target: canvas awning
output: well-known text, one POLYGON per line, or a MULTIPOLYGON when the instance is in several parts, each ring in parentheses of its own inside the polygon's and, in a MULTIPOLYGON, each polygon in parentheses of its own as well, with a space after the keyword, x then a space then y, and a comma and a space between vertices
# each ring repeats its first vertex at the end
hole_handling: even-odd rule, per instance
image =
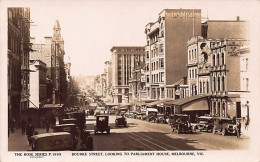
POLYGON ((195 100, 201 99, 203 98, 207 98, 207 96, 205 95, 196 95, 194 96, 188 97, 175 100, 173 100, 165 101, 164 103, 168 105, 177 105, 182 106, 180 105, 186 104, 195 100))
POLYGON ((135 103, 135 105, 140 106, 146 105, 146 103, 142 101, 139 101, 135 103))
POLYGON ((105 103, 106 106, 118 106, 118 103, 114 103, 108 102, 110 103, 105 103))
POLYGON ((44 106, 43 104, 43 107, 40 107, 44 109, 53 108, 60 108, 64 107, 64 104, 45 104, 44 106))

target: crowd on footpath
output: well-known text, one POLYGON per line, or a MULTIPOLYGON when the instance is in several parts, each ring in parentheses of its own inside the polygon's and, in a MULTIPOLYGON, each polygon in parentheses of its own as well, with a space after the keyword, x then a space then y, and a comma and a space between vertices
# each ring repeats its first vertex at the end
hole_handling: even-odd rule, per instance
MULTIPOLYGON (((73 135, 74 139, 73 147, 73 151, 93 151, 94 148, 93 143, 93 139, 91 136, 89 131, 87 131, 83 128, 81 128, 80 131, 80 133, 76 132, 69 132, 73 135), (77 146, 80 145, 79 147, 77 146)), ((27 121, 24 119, 22 119, 21 124, 22 135, 26 135, 29 145, 32 146, 32 138, 30 138, 34 135, 38 135, 40 133, 37 131, 35 131, 35 127, 32 123, 32 119, 30 117, 27 121)), ((56 121, 55 117, 53 118, 47 118, 43 117, 42 120, 42 129, 45 129, 47 134, 48 132, 49 134, 50 128, 52 128, 56 125, 56 121)), ((11 134, 15 132, 15 128, 16 122, 14 118, 10 121, 8 129, 8 138, 11 130, 11 134)))

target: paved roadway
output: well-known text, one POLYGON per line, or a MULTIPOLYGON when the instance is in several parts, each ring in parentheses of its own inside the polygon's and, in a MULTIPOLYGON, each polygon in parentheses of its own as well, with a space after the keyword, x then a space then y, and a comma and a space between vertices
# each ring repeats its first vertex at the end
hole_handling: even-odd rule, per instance
POLYGON ((93 130, 93 124, 95 123, 95 119, 93 117, 89 117, 86 123, 87 129, 92 131, 92 135, 94 139, 94 150, 99 151, 133 151, 137 150, 142 151, 149 151, 160 150, 164 151, 175 150, 243 150, 248 149, 250 138, 243 136, 245 137, 238 138, 235 136, 230 135, 226 136, 215 134, 203 132, 197 132, 194 134, 181 134, 173 133, 169 124, 152 123, 135 119, 127 118, 128 126, 127 128, 115 128, 115 116, 110 116, 111 133, 109 135, 105 134, 98 134, 94 135, 93 130))

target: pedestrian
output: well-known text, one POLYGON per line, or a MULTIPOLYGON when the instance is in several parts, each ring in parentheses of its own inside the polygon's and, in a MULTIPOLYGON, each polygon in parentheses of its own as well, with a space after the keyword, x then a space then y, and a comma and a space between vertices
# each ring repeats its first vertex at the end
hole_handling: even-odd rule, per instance
POLYGON ((45 128, 45 124, 46 120, 44 115, 42 118, 42 126, 44 130, 45 128))
POLYGON ((80 147, 79 151, 87 151, 87 148, 85 143, 81 143, 81 149, 80 147))
POLYGON ((31 140, 31 136, 33 136, 34 131, 34 127, 32 123, 31 122, 31 118, 30 120, 29 118, 28 123, 26 127, 26 132, 28 141, 30 146, 31 146, 32 142, 31 140))
POLYGON ((22 135, 26 134, 25 133, 26 125, 26 121, 23 119, 22 118, 21 125, 22 131, 22 135))
POLYGON ((10 128, 12 133, 14 133, 15 119, 13 117, 10 122, 10 128))
POLYGON ((94 147, 93 146, 93 138, 89 135, 87 138, 86 143, 87 151, 93 151, 94 147))
POLYGON ((241 133, 241 123, 239 119, 237 119, 236 124, 237 130, 236 128, 237 134, 237 138, 239 138, 241 133))
POLYGON ((81 133, 81 140, 82 142, 80 143, 85 143, 86 144, 87 137, 91 134, 87 131, 82 130, 81 133))
POLYGON ((246 115, 245 124, 245 130, 248 130, 249 121, 249 117, 247 116, 246 115))
POLYGON ((45 128, 46 126, 46 131, 48 134, 50 126, 50 121, 48 120, 46 120, 45 124, 46 124, 45 128))

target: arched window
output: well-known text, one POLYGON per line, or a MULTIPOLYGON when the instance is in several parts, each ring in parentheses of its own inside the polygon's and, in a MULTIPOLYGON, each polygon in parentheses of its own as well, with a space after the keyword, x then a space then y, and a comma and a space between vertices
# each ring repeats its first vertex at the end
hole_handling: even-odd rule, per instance
POLYGON ((215 53, 213 56, 212 65, 215 66, 215 53))
POLYGON ((219 60, 219 52, 217 55, 217 66, 221 65, 218 63, 220 63, 219 60))
POLYGON ((194 51, 194 56, 196 60, 196 48, 194 51))
POLYGON ((192 52, 192 59, 194 59, 193 49, 192 52))
POLYGON ((225 61, 223 60, 225 60, 225 56, 223 52, 222 53, 222 65, 225 65, 225 61))
POLYGON ((222 91, 225 91, 225 77, 223 75, 222 80, 222 91))
POLYGON ((188 53, 189 53, 189 62, 191 59, 191 54, 190 49, 188 53))
POLYGON ((200 93, 202 93, 202 82, 200 80, 200 93))
POLYGON ((206 92, 208 95, 209 91, 209 82, 207 80, 206 85, 207 89, 206 87, 207 92, 206 92))
POLYGON ((218 77, 218 84, 217 82, 218 86, 218 91, 220 91, 220 77, 218 77))
POLYGON ((212 91, 215 91, 215 77, 213 77, 213 85, 212 83, 213 87, 212 85, 212 91))

